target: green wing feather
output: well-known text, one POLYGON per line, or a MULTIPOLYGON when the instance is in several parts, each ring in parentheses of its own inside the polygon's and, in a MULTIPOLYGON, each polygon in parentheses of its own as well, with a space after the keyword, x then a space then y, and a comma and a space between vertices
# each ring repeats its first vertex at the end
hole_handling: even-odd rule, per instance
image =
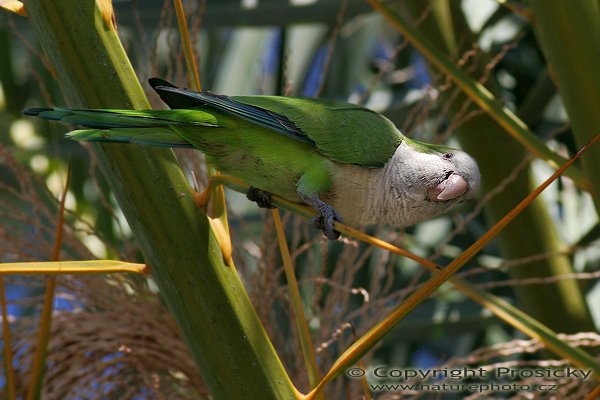
POLYGON ((271 110, 284 115, 313 140, 319 152, 334 160, 345 163, 351 163, 371 167, 382 167, 391 157, 404 138, 400 131, 388 119, 373 111, 356 105, 320 99, 262 96, 248 97, 234 97, 235 100, 271 110))
POLYGON ((160 80, 153 80, 151 85, 168 104, 176 103, 205 109, 210 108, 292 138, 312 145, 322 154, 339 162, 357 164, 370 167, 381 167, 388 161, 404 138, 400 131, 388 119, 373 111, 356 105, 319 99, 267 96, 238 96, 230 97, 218 95, 208 92, 194 92, 181 89, 160 80))
POLYGON ((315 146, 314 141, 297 127, 285 116, 264 108, 257 107, 247 103, 239 102, 228 96, 218 95, 211 92, 194 92, 181 89, 169 84, 168 85, 160 84, 161 80, 151 78, 150 83, 160 96, 162 100, 171 107, 174 105, 187 105, 184 108, 192 107, 196 109, 208 109, 231 116, 231 117, 249 122, 254 125, 259 126, 288 137, 315 146))

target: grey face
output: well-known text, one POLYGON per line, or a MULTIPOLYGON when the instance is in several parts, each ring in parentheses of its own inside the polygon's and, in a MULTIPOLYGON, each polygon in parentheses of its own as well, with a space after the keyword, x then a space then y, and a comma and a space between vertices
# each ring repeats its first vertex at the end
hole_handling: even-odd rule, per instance
POLYGON ((458 202, 472 197, 476 192, 479 186, 480 177, 477 164, 474 159, 462 151, 445 147, 425 147, 418 143, 416 145, 403 143, 398 149, 390 164, 390 174, 400 187, 405 188, 410 198, 434 202, 458 202))
POLYGON ((480 180, 480 176, 477 164, 474 159, 464 152, 459 150, 450 150, 441 154, 437 152, 429 155, 441 158, 444 175, 436 182, 434 186, 429 187, 427 191, 427 199, 431 201, 444 201, 457 200, 459 202, 474 196, 478 189, 480 180))
POLYGON ((382 181, 381 196, 374 202, 381 215, 372 217, 369 222, 373 222, 399 226, 408 226, 435 217, 444 213, 454 205, 474 196, 479 187, 480 177, 476 161, 463 151, 442 147, 405 142, 401 144, 386 167, 382 181))

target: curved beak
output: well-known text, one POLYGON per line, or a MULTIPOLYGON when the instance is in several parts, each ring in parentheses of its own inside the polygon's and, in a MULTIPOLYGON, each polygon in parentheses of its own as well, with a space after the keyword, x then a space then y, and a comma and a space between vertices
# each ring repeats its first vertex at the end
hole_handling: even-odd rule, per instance
POLYGON ((446 201, 454 199, 463 195, 468 189, 468 184, 464 178, 456 173, 453 173, 433 188, 428 189, 428 193, 430 201, 446 201))

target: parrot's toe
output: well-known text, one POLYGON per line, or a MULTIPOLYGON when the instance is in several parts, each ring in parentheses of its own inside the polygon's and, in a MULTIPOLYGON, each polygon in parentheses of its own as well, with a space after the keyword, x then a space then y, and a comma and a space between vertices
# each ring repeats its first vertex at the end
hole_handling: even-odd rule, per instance
POLYGON ((326 218, 321 215, 317 215, 312 219, 313 225, 315 228, 322 231, 325 237, 326 237, 330 240, 336 240, 341 236, 340 232, 334 230, 333 225, 333 221, 326 221, 326 218))
POLYGON ((271 193, 251 186, 247 192, 246 196, 250 200, 257 203, 260 208, 265 208, 272 209, 276 208, 271 202, 271 193))
POLYGON ((341 233, 334 229, 334 222, 337 221, 341 222, 341 217, 337 213, 332 207, 328 207, 318 211, 320 212, 312 219, 313 225, 316 228, 322 231, 325 236, 326 237, 331 240, 336 240, 340 237, 341 233))
POLYGON ((342 222, 342 218, 335 210, 335 209, 323 201, 316 195, 307 196, 301 194, 302 199, 313 207, 317 212, 316 216, 312 220, 313 224, 317 229, 321 230, 326 237, 331 240, 335 240, 340 237, 340 233, 334 229, 334 221, 342 222))

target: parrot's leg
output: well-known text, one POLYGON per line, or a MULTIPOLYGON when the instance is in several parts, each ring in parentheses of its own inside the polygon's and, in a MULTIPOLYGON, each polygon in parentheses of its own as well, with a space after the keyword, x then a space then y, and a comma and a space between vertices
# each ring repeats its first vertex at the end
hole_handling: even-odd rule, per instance
POLYGON ((340 232, 334 230, 334 221, 342 222, 342 218, 338 214, 335 209, 323 201, 316 195, 308 195, 310 196, 301 195, 302 199, 316 210, 318 214, 312 219, 313 224, 317 229, 321 230, 326 237, 331 240, 337 240, 340 236, 340 232))
POLYGON ((262 190, 252 186, 248 190, 246 196, 251 201, 256 202, 259 207, 264 208, 272 209, 276 208, 271 202, 271 193, 267 191, 262 190))

